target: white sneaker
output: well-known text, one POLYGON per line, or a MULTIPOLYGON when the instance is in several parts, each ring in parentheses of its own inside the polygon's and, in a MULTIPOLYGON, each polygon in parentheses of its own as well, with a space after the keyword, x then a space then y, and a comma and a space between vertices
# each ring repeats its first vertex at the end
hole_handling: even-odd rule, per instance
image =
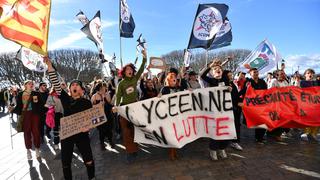
POLYGON ((208 151, 210 152, 210 156, 211 160, 215 160, 214 161, 218 160, 217 151, 212 150, 208 151))
POLYGON ((54 150, 58 150, 59 149, 59 145, 57 144, 54 145, 54 150))
POLYGON ((230 146, 231 147, 237 150, 241 151, 244 149, 237 143, 231 143, 230 146))
POLYGON ((28 160, 32 160, 32 156, 31 151, 30 149, 27 149, 27 158, 28 160))
POLYGON ((36 158, 40 158, 41 157, 39 148, 36 148, 35 150, 36 154, 36 158))
POLYGON ((223 159, 227 158, 227 152, 226 154, 225 150, 219 150, 219 156, 223 159))
POLYGON ((309 141, 308 135, 305 133, 300 136, 300 137, 302 141, 309 141))

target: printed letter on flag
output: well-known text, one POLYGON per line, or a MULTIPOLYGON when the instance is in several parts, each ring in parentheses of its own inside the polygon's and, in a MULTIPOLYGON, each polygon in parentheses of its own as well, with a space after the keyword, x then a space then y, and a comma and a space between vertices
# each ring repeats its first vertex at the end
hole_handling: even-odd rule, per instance
POLYGON ((133 33, 135 28, 135 24, 131 13, 130 11, 127 3, 126 0, 120 0, 120 20, 119 24, 120 32, 120 37, 131 38, 133 37, 133 33))
POLYGON ((199 4, 195 19, 194 21, 192 30, 188 46, 188 49, 196 48, 200 48, 209 49, 216 35, 220 30, 222 25, 223 25, 228 10, 228 6, 224 4, 216 4, 212 3, 214 4, 199 4))
POLYGON ((282 60, 281 55, 277 51, 274 45, 269 42, 270 41, 264 40, 258 46, 255 50, 250 53, 246 59, 242 62, 237 70, 237 71, 241 71, 244 72, 251 68, 257 68, 259 72, 261 75, 265 74, 271 70, 276 68, 277 62, 279 62, 282 60))
POLYGON ((232 38, 231 24, 227 18, 226 18, 218 33, 216 35, 209 49, 211 49, 210 50, 219 48, 223 47, 228 46, 231 44, 233 37, 232 38))
POLYGON ((289 128, 300 128, 312 126, 316 127, 320 127, 320 87, 316 87, 302 88, 292 86, 290 87, 273 88, 266 90, 254 90, 253 88, 249 87, 246 93, 243 103, 244 104, 243 111, 246 118, 248 128, 249 127, 256 127, 260 125, 266 125, 269 130, 280 127, 289 128))
POLYGON ((3 11, 0 18, 0 32, 4 38, 15 42, 38 53, 43 55, 47 55, 47 46, 50 14, 51 0, 2 0, 0 2, 0 6, 3 11))
POLYGON ((162 96, 161 98, 152 98, 147 100, 141 101, 123 106, 117 107, 119 114, 134 124, 135 130, 134 141, 140 143, 151 144, 163 147, 171 147, 180 148, 189 143, 199 138, 204 137, 220 140, 236 139, 232 102, 230 93, 226 87, 214 87, 210 88, 205 88, 192 91, 185 91, 162 96))

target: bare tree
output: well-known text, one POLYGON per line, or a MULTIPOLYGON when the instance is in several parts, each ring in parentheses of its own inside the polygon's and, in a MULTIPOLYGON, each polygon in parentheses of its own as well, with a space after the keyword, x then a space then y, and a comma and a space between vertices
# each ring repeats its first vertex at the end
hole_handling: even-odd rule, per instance
MULTIPOLYGON (((231 58, 230 59, 224 66, 224 68, 233 71, 231 72, 235 72, 241 62, 248 56, 251 51, 243 49, 228 50, 216 52, 211 52, 209 51, 207 55, 205 51, 200 51, 196 49, 192 51, 192 55, 191 66, 190 64, 191 69, 195 71, 199 71, 201 69, 206 66, 206 59, 209 64, 213 59, 217 58, 221 60, 221 61, 225 61, 227 58, 231 58)), ((183 66, 184 51, 182 50, 176 50, 161 56, 165 59, 165 60, 168 66, 172 67, 179 68, 183 66)))
POLYGON ((98 58, 98 54, 88 50, 69 50, 63 49, 61 50, 57 50, 49 52, 49 57, 51 58, 54 65, 57 69, 60 75, 68 82, 74 79, 78 79, 83 81, 85 82, 89 82, 93 80, 95 76, 101 76, 101 69, 99 69, 98 58))
MULTIPOLYGON (((88 50, 57 50, 49 52, 49 56, 52 60, 54 65, 57 69, 60 75, 68 82, 73 79, 76 79, 80 71, 79 79, 83 81, 88 82, 92 81, 96 76, 101 76, 101 71, 98 64, 98 54, 88 50)), ((38 82, 42 80, 44 73, 34 72, 24 67, 21 61, 15 59, 16 53, 4 53, 0 55, 0 80, 2 81, 6 80, 13 84, 20 85, 24 81, 28 79, 34 80, 38 82)))

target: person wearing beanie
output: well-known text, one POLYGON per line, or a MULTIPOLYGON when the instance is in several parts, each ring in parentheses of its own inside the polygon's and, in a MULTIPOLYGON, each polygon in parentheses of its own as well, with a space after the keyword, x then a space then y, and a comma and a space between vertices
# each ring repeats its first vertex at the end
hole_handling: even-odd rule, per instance
MULTIPOLYGON (((73 153, 74 145, 76 145, 80 152, 85 166, 86 166, 87 170, 88 179, 95 179, 95 166, 94 162, 91 148, 90 143, 89 133, 89 129, 83 129, 81 132, 65 139, 61 140, 61 157, 63 173, 65 180, 72 180, 72 174, 71 165, 73 153)), ((83 111, 92 108, 91 101, 83 97, 84 93, 84 88, 82 82, 79 80, 74 80, 70 82, 69 89, 69 94, 64 90, 62 90, 61 85, 56 72, 52 65, 52 64, 48 57, 45 57, 44 60, 48 66, 48 73, 50 81, 59 97, 62 103, 64 111, 64 116, 69 116, 83 111)))

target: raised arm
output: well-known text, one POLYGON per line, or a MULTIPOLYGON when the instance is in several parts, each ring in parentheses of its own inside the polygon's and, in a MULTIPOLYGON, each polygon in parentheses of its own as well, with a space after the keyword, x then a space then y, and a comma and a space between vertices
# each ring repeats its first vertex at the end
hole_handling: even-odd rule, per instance
POLYGON ((53 68, 51 60, 47 57, 44 57, 44 62, 46 63, 48 67, 48 71, 49 79, 55 90, 60 96, 61 93, 61 84, 59 80, 55 69, 53 68))
POLYGON ((136 75, 135 76, 136 79, 138 80, 143 72, 145 67, 145 65, 147 61, 147 54, 146 50, 142 50, 143 60, 141 65, 136 75))

